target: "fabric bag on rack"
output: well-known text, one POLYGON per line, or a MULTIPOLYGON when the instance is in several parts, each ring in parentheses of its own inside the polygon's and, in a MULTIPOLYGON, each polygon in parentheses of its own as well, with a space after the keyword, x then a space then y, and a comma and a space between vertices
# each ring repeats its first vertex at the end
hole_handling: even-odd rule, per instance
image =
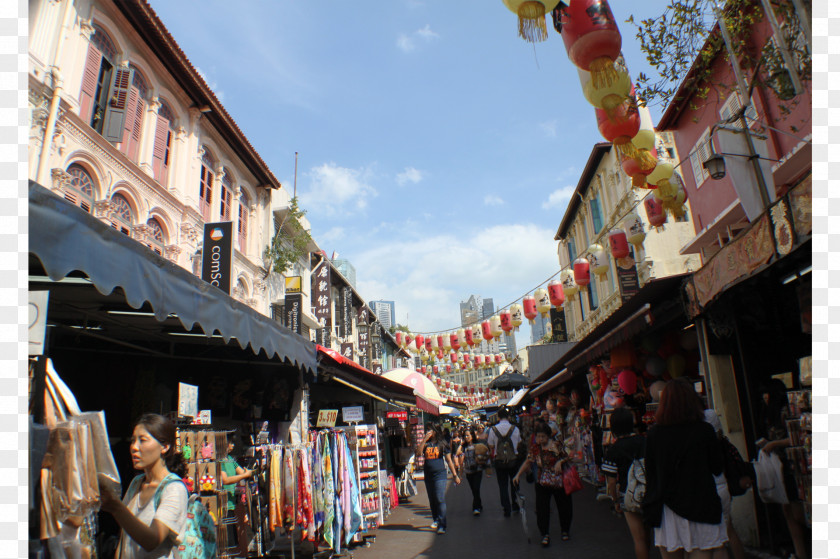
POLYGON ((565 491, 568 495, 583 489, 582 481, 576 467, 574 465, 567 463, 563 469, 563 483, 565 491))
POLYGON ((786 494, 783 477, 782 464, 780 458, 774 453, 768 453, 761 449, 757 460, 753 461, 756 474, 756 486, 760 497, 763 502, 770 503, 786 504, 789 502, 786 494))

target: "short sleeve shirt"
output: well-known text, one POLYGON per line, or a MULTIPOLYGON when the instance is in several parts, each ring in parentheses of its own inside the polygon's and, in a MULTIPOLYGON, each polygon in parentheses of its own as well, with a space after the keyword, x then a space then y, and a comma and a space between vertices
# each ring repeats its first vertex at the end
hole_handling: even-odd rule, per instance
MULTIPOLYGON (((223 472, 229 477, 236 475, 236 469, 242 467, 230 456, 228 456, 219 463, 223 472)), ((224 490, 228 493, 228 502, 227 506, 228 510, 233 510, 235 507, 234 503, 235 499, 235 490, 236 484, 231 483, 223 486, 224 490)))
POLYGON ((120 559, 154 559, 163 558, 180 559, 178 551, 178 544, 183 541, 187 517, 188 494, 184 483, 170 482, 163 488, 157 510, 154 506, 154 497, 150 498, 147 502, 141 505, 139 492, 127 502, 124 496, 123 501, 131 512, 143 523, 150 526, 154 519, 168 527, 173 533, 177 534, 177 542, 170 537, 154 550, 148 552, 127 534, 123 533, 120 548, 120 559))
MULTIPOLYGON (((507 420, 501 421, 495 426, 501 436, 506 436, 510 431, 511 435, 511 439, 514 449, 519 448, 520 440, 520 433, 518 428, 510 424, 507 420)), ((488 446, 495 448, 498 443, 498 439, 494 430, 491 427, 488 439, 488 446)))
POLYGON ((644 458, 645 442, 645 437, 642 435, 635 435, 619 439, 607 449, 602 464, 602 470, 605 476, 617 478, 619 490, 623 492, 626 488, 627 482, 627 476, 631 465, 634 459, 639 458, 644 458))
POLYGON ((445 469, 444 457, 452 451, 446 441, 439 441, 437 442, 430 442, 426 444, 423 451, 424 459, 424 469, 428 471, 436 471, 445 469))

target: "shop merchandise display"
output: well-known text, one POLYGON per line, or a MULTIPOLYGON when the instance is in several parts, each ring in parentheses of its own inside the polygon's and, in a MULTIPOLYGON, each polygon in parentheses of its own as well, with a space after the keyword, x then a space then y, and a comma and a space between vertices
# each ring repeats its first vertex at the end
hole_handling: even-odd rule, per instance
POLYGON ((791 466, 796 484, 797 498, 802 502, 805 512, 806 520, 810 526, 811 521, 812 485, 812 448, 811 444, 812 436, 812 422, 811 389, 787 392, 789 419, 785 422, 792 445, 785 450, 786 457, 791 466))

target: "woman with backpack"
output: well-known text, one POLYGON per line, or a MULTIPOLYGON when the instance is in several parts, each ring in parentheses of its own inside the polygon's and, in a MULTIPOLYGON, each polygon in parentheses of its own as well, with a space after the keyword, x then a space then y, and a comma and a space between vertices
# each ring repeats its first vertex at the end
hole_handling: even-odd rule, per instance
POLYGON ((181 454, 176 452, 175 444, 176 430, 172 422, 165 417, 155 414, 147 414, 140 417, 134 426, 130 444, 131 459, 134 469, 144 472, 134 478, 122 501, 104 485, 100 484, 101 510, 111 513, 122 529, 119 551, 119 559, 152 558, 179 558, 178 545, 183 540, 187 517, 188 494, 186 486, 181 479, 185 472, 185 466, 181 454))
POLYGON ((648 431, 645 452, 646 489, 643 506, 644 520, 654 527, 654 543, 658 548, 663 559, 677 559, 689 556, 693 559, 711 559, 715 551, 727 542, 726 526, 723 521, 721 500, 717 492, 715 476, 723 472, 723 458, 717 437, 712 427, 704 421, 704 413, 701 401, 690 383, 677 379, 668 382, 662 392, 656 415, 656 424, 648 431))
POLYGON ((551 543, 549 534, 551 499, 555 501, 558 511, 561 527, 561 539, 565 541, 570 539, 570 530, 573 510, 571 496, 566 494, 563 484, 563 465, 571 460, 557 443, 551 439, 552 430, 546 423, 540 422, 535 427, 535 433, 536 445, 532 447, 527 457, 512 480, 514 484, 518 486, 520 477, 531 470, 532 465, 536 463, 537 471, 535 483, 537 524, 542 537, 542 545, 546 547, 551 543))
POLYGON ((635 475, 634 485, 645 482, 644 478, 636 472, 644 467, 645 437, 639 434, 634 434, 635 415, 629 408, 621 407, 612 412, 610 419, 610 429, 616 440, 605 453, 601 468, 607 480, 607 493, 612 499, 616 512, 622 513, 629 527, 633 540, 636 559, 648 559, 650 547, 650 528, 644 524, 640 506, 631 497, 629 506, 626 506, 625 492, 628 488, 629 475, 635 475))
POLYGON ((463 431, 463 467, 466 479, 469 485, 473 498, 472 504, 474 516, 479 516, 483 509, 480 493, 483 470, 487 462, 488 450, 485 445, 478 440, 475 428, 471 426, 463 431))

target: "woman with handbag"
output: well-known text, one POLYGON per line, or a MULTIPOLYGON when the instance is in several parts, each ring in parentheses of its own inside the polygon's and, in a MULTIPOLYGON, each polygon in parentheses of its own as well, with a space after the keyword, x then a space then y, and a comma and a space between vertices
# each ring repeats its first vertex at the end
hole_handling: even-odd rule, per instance
POLYGON ((722 505, 716 487, 715 476, 723 472, 723 458, 718 440, 713 428, 705 422, 702 403, 690 383, 677 379, 668 382, 662 392, 656 415, 656 424, 648 431, 645 452, 646 491, 643 503, 644 520, 654 527, 654 543, 658 548, 663 559, 711 559, 715 551, 727 542, 726 526, 722 516, 722 505))
POLYGON ((560 519, 561 529, 561 539, 565 541, 571 539, 569 534, 572 520, 573 509, 571 497, 564 488, 563 473, 563 466, 571 460, 551 438, 551 429, 547 424, 540 422, 535 427, 535 433, 536 445, 532 447, 526 459, 513 479, 513 483, 518 486, 520 477, 531 469, 532 464, 537 464, 537 478, 535 483, 537 524, 542 536, 542 544, 545 548, 550 542, 549 532, 551 500, 555 501, 560 519))
POLYGON ((186 486, 181 480, 186 470, 181 454, 176 451, 175 444, 176 430, 172 422, 165 417, 155 414, 147 414, 140 417, 134 427, 130 447, 131 457, 134 469, 144 472, 133 479, 122 501, 110 492, 106 484, 100 484, 101 510, 110 513, 121 527, 123 532, 120 542, 119 559, 152 558, 179 558, 178 545, 183 540, 187 517, 188 494, 186 486))

